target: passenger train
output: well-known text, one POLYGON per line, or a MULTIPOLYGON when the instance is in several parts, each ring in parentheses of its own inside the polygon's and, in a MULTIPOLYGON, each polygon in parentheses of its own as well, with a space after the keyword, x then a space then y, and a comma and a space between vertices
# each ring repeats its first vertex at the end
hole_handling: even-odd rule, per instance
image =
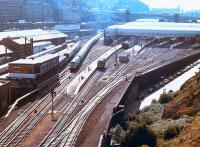
POLYGON ((98 34, 92 38, 84 45, 73 59, 69 64, 70 72, 76 72, 79 68, 80 67, 83 60, 89 51, 92 46, 93 45, 100 39, 102 35, 100 34, 98 34))
POLYGON ((56 46, 52 45, 54 46, 51 46, 45 50, 36 54, 26 57, 28 59, 32 59, 43 56, 44 55, 49 54, 53 54, 58 52, 66 48, 67 48, 67 43, 64 43, 64 44, 56 46))

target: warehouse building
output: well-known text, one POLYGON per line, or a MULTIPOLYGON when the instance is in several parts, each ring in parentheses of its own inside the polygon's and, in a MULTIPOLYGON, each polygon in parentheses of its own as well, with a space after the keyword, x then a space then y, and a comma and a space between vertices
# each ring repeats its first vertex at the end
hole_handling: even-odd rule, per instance
POLYGON ((14 60, 22 58, 24 58, 40 51, 42 51, 42 47, 41 49, 42 46, 48 47, 47 46, 52 44, 54 45, 58 45, 63 44, 66 40, 68 36, 69 35, 67 35, 56 30, 45 30, 38 29, 34 30, 26 30, 18 31, 4 32, 0 33, 0 45, 3 45, 10 49, 13 52, 12 57, 14 60))

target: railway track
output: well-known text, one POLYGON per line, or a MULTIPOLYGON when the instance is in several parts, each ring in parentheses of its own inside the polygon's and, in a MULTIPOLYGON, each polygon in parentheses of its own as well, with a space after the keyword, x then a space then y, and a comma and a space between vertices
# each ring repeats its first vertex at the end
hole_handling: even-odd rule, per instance
MULTIPOLYGON (((149 60, 147 60, 147 61, 143 63, 143 66, 149 62, 152 61, 156 60, 154 59, 159 55, 155 56, 149 60)), ((159 62, 154 62, 150 64, 152 64, 152 66, 153 66, 157 66, 157 63, 159 62)), ((74 128, 79 128, 77 124, 76 123, 76 127, 74 128)), ((152 67, 150 66, 145 67, 148 69, 150 67, 152 67)), ((61 146, 65 145, 64 144, 62 142, 61 146)), ((131 74, 127 76, 131 77, 129 76, 133 74, 131 74)), ((70 136, 69 134, 72 134, 70 133, 67 135, 70 136)), ((69 144, 66 145, 67 147, 69 144)), ((83 119, 82 117, 81 120, 83 119)), ((145 69, 144 67, 143 69, 145 69)), ((111 87, 112 87, 112 86, 111 85, 111 87)), ((70 138, 70 137, 69 136, 69 138, 70 138)))
MULTIPOLYGON (((62 147, 63 143, 60 144, 60 141, 61 143, 64 138, 62 137, 67 135, 67 134, 69 135, 70 133, 64 133, 64 134, 62 133, 67 131, 65 131, 66 129, 66 127, 62 129, 57 136, 54 136, 54 139, 51 140, 48 145, 45 146, 59 146, 61 145, 62 147)), ((104 89, 108 89, 110 90, 114 88, 113 86, 115 86, 115 84, 113 84, 117 82, 118 83, 122 81, 118 81, 118 78, 117 79, 116 81, 114 77, 113 80, 108 83, 112 83, 107 85, 100 91, 101 92, 96 95, 98 95, 102 93, 103 93, 103 95, 108 93, 106 92, 107 93, 103 92, 104 89), (114 83, 113 81, 114 80, 114 83)), ((118 69, 118 74, 114 76, 117 77, 119 77, 120 74, 123 75, 123 73, 128 66, 129 65, 133 63, 129 63, 129 64, 125 66, 121 66, 123 67, 119 70, 118 69)), ((87 107, 88 107, 92 104, 89 103, 92 101, 89 101, 84 108, 87 107)), ((70 127, 70 123, 75 124, 77 125, 77 123, 73 123, 73 122, 72 120, 69 124, 68 122, 68 126, 67 124, 66 126, 70 127)), ((82 113, 83 110, 82 110, 77 114, 82 113)), ((121 79, 122 80, 124 80, 123 76, 121 79)), ((96 98, 92 100, 93 101, 95 101, 96 98)), ((81 119, 83 123, 84 120, 81 119)), ((77 121, 78 120, 80 119, 75 119, 77 121)), ((74 117, 76 118, 78 116, 74 117)), ((136 60, 135 62, 137 62, 136 60)), ((101 98, 103 98, 102 96, 101 98)))
MULTIPOLYGON (((26 118, 34 112, 34 109, 35 111, 37 107, 44 102, 45 102, 46 99, 46 95, 45 97, 44 99, 40 99, 45 95, 47 94, 44 94, 39 96, 35 99, 39 99, 36 101, 30 106, 14 121, 3 131, 0 134, 0 144, 10 132, 17 128, 17 126, 24 122, 26 118)), ((49 86, 44 89, 45 90, 46 90, 56 85, 57 83, 52 86, 49 85, 49 86)))
MULTIPOLYGON (((33 104, 12 123, 0 134, 1 139, 0 140, 0 145, 3 146, 17 146, 23 139, 34 127, 43 117, 45 113, 46 114, 50 108, 50 95, 49 93, 46 97, 41 100, 36 101, 34 104, 33 104), (32 118, 28 118, 34 113, 35 110, 39 110, 37 114, 32 118), (38 108, 40 105, 44 105, 42 108, 38 109, 38 108)), ((64 80, 61 78, 66 77, 66 71, 65 71, 61 73, 59 77, 60 77, 62 81, 61 84, 61 85, 65 85, 62 87, 59 86, 56 90, 57 93, 59 93, 59 96, 57 95, 54 100, 55 100, 55 104, 59 99, 59 97, 65 92, 64 87, 71 81, 76 74, 70 75, 72 74, 67 73, 67 76, 72 76, 71 80, 70 79, 67 83, 63 83, 69 78, 64 78, 64 80)))
MULTIPOLYGON (((39 116, 36 115, 35 117, 39 118, 40 116, 40 119, 31 120, 30 119, 28 123, 31 125, 27 126, 24 126, 22 129, 23 131, 14 135, 15 138, 12 140, 9 139, 13 137, 12 131, 16 131, 21 128, 20 122, 27 121, 26 118, 30 115, 34 113, 35 108, 36 108, 43 103, 49 103, 49 101, 45 98, 44 97, 44 101, 37 102, 28 109, 30 109, 28 113, 28 110, 26 115, 26 113, 22 113, 21 120, 14 121, 10 126, 12 126, 7 128, 0 134, 0 145, 3 146, 15 146, 19 145, 22 140, 31 130, 42 118, 41 115, 44 115, 49 110, 49 105, 44 106, 47 107, 48 107, 48 110, 46 109, 39 111, 42 114, 39 116), (13 140, 17 140, 17 142, 15 141, 13 140)), ((78 132, 74 130, 80 130, 81 126, 81 123, 82 125, 84 121, 81 122, 80 120, 85 120, 89 115, 89 111, 87 114, 86 112, 81 115, 79 115, 80 112, 84 112, 84 111, 85 106, 77 115, 78 119, 77 120, 75 116, 74 118, 76 119, 73 119, 74 123, 71 120, 71 124, 78 124, 77 125, 74 129, 73 128, 74 132, 78 132)), ((72 137, 70 134, 75 134, 73 133, 67 133, 68 135, 61 139, 57 139, 61 141, 59 142, 52 142, 54 143, 50 145, 53 145, 59 143, 59 145, 65 145, 69 143, 62 141, 63 140, 70 140, 68 139, 72 137), (68 138, 66 137, 69 136, 68 138)), ((69 73, 65 73, 68 71, 67 70, 59 75, 62 81, 62 77, 69 81, 67 76, 72 76, 72 81, 74 75, 75 78, 75 74, 73 75, 69 73)), ((130 68, 135 64, 138 62, 131 62, 131 64, 125 65, 123 67, 121 71, 127 71, 124 69, 128 69, 130 68)), ((60 98, 64 91, 61 91, 65 88, 61 88, 60 91, 58 86, 57 93, 61 92, 60 93, 55 100, 60 98)), ((114 79, 117 77, 121 77, 122 80, 122 73, 121 75, 116 73, 116 77, 112 78, 114 79)), ((62 129, 63 127, 62 132, 67 129, 63 126, 59 127, 59 131, 61 127, 62 129)), ((67 127, 68 126, 72 128, 73 125, 68 124, 64 123, 67 127)), ((113 84, 112 86, 112 80, 111 82, 110 80, 111 84, 108 86, 114 88, 113 86, 117 84, 113 84)), ((64 83, 64 79, 62 83, 61 82, 61 87, 63 84, 66 86, 67 83, 64 83)), ((63 115, 63 117, 66 115, 67 111, 65 111, 63 115)), ((141 57, 140 55, 136 61, 140 61, 139 60, 141 57)), ((76 105, 80 103, 80 99, 79 98, 79 103, 77 101, 76 105)), ((155 57, 149 61, 157 59, 155 57)), ((94 105, 94 108, 90 108, 93 109, 96 107, 94 105)), ((89 62, 90 62, 90 60, 86 61, 89 62)), ((68 121, 65 122, 69 122, 69 119, 68 121)), ((145 56, 143 57, 144 59, 145 57, 145 56)), ((117 83, 116 80, 115 83, 117 83)), ((100 52, 99 55, 100 57, 100 52)), ((50 95, 49 93, 48 96, 50 95)))
MULTIPOLYGON (((101 91, 78 113, 71 122, 67 124, 63 131, 59 134, 60 137, 57 142, 55 142, 49 146, 74 146, 75 144, 76 139, 87 119, 90 114, 100 102, 107 93, 109 93, 109 90, 107 89, 111 89, 111 90, 123 81, 125 79, 122 77, 123 73, 122 75, 121 73, 120 78, 119 77, 116 81, 112 82, 110 80, 110 84, 104 88, 103 91, 101 91), (103 92, 103 96, 102 94, 103 92)), ((137 65, 135 68, 135 71, 139 71, 146 70, 156 67, 157 67, 158 63, 160 63, 160 61, 156 61, 156 58, 160 55, 155 55, 154 57, 142 63, 142 68, 141 66, 139 70, 136 70, 137 65), (150 62, 152 63, 148 64, 146 63, 150 62), (148 66, 145 66, 146 65, 148 66)), ((169 58, 164 59, 165 61, 169 63, 173 62, 178 59, 175 56, 173 59, 169 58)), ((135 76, 135 73, 131 73, 126 76, 131 77, 135 76)), ((146 53, 146 57, 148 56, 146 53)), ((115 76, 118 77, 118 75, 115 76)), ((126 68, 128 67, 127 65, 126 68)))
POLYGON ((80 69, 84 69, 86 66, 84 65, 88 65, 93 62, 98 58, 104 53, 113 47, 103 46, 103 48, 101 44, 102 42, 100 39, 95 46, 93 48, 88 54, 86 59, 84 60, 80 69))
MULTIPOLYGON (((75 118, 71 123, 72 124, 68 124, 65 129, 65 134, 62 134, 62 136, 65 136, 58 142, 54 145, 65 146, 74 146, 76 139, 82 128, 87 118, 96 106, 97 105, 101 102, 96 99, 93 100, 96 101, 94 105, 87 103, 89 104, 85 107, 84 108, 86 109, 82 109, 82 110, 75 118), (86 110, 90 107, 92 108, 90 110, 86 110), (85 110, 85 114, 84 112, 85 110)), ((159 62, 155 60, 157 56, 154 56, 151 60, 155 62, 149 63, 151 64, 147 66, 143 66, 149 61, 144 62, 141 69, 138 71, 145 70, 143 69, 147 70, 152 68, 157 67, 157 66, 159 62)), ((115 87, 114 85, 119 82, 120 84, 120 80, 124 80, 121 78, 116 81, 115 84, 112 84, 108 86, 112 88, 111 89, 115 87)), ((166 59, 169 63, 174 62, 175 58, 177 60, 175 56, 174 59, 166 59)), ((128 77, 132 77, 134 76, 134 72, 132 75, 132 73, 128 75, 128 77)), ((102 91, 99 94, 104 92, 102 91)), ((100 95, 99 97, 101 97, 100 95)), ((98 96, 97 97, 98 99, 98 96)), ((103 96, 102 97, 103 99, 103 96)))
MULTIPOLYGON (((104 96, 99 96, 98 94, 96 99, 94 99, 94 103, 92 106, 92 103, 85 107, 86 108, 75 117, 77 118, 73 120, 73 122, 66 127, 65 135, 62 136, 65 136, 62 141, 58 142, 56 145, 62 146, 66 146, 69 147, 74 146, 78 135, 80 132, 86 120, 91 113, 94 109, 101 101, 101 99, 98 99, 98 96, 103 98, 106 95, 106 92, 104 92, 105 94, 104 96), (90 106, 91 108, 88 110, 87 110, 90 106), (85 110, 85 114, 84 112, 85 110)), ((115 87, 120 84, 121 80, 122 82, 123 80, 122 76, 121 79, 119 79, 110 85, 111 89, 115 87)), ((135 73, 132 73, 126 76, 131 77, 135 76, 135 73)), ((157 62, 153 62, 152 67, 155 66, 157 66, 157 62)), ((143 66, 147 63, 145 61, 142 66, 143 66)), ((100 95, 103 91, 99 93, 100 95)), ((150 66, 146 68, 150 68, 150 66)), ((105 89, 107 92, 107 93, 109 92, 105 89)))
MULTIPOLYGON (((19 118, 10 125, 9 125, 8 129, 4 130, 5 131, 1 134, 0 145, 3 146, 17 146, 22 140, 34 127, 44 116, 51 108, 51 95, 49 94, 42 99, 38 101, 29 107, 25 112, 21 114, 19 118), (26 118, 33 116, 30 114, 34 114, 34 111, 37 110, 37 114, 33 117, 28 119, 26 118)), ((65 84, 67 84, 71 81, 67 79, 69 78, 65 76, 65 80, 61 84, 55 91, 58 93, 54 99, 54 103, 56 103, 59 99, 62 93, 63 94, 65 91, 65 84)))
MULTIPOLYGON (((53 128, 45 138, 40 144, 39 146, 50 146, 55 142, 53 138, 57 139, 57 137, 56 137, 62 129, 70 120, 79 106, 80 103, 81 105, 81 101, 84 100, 84 99, 95 82, 99 79, 102 74, 101 72, 95 74, 90 81, 93 81, 88 83, 87 83, 79 93, 74 99, 71 103, 65 110, 62 116, 57 122, 54 126, 53 128)), ((111 62, 110 60, 108 64, 111 64, 112 60, 111 62)))
MULTIPOLYGON (((82 102, 81 102, 87 94, 91 88, 93 84, 89 83, 87 83, 84 87, 82 91, 77 95, 71 103, 65 110, 62 116, 57 122, 54 126, 53 128, 41 143, 39 146, 46 146, 44 147, 50 146, 50 143, 51 145, 53 141, 52 138, 54 138, 62 129, 70 120, 73 115, 73 114, 82 102)), ((93 79, 92 77, 92 81, 95 81, 100 77, 101 73, 98 73, 98 75, 97 73, 93 79)))

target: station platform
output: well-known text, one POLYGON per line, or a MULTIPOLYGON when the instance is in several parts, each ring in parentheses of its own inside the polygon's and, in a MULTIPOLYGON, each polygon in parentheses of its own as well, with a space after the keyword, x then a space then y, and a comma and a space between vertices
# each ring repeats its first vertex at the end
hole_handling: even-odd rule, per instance
POLYGON ((112 48, 108 51, 102 55, 93 62, 88 66, 87 67, 86 69, 79 73, 79 75, 77 75, 75 79, 68 85, 70 86, 67 86, 66 90, 66 94, 73 95, 77 95, 84 86, 85 84, 92 75, 93 75, 97 68, 97 62, 100 60, 104 59, 105 60, 109 60, 107 59, 122 47, 121 45, 118 45, 112 48))

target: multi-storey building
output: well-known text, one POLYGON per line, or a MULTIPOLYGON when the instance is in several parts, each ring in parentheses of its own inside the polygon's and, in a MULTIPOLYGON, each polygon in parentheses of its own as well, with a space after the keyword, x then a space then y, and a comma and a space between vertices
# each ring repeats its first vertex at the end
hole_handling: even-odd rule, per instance
POLYGON ((63 0, 64 5, 62 6, 64 6, 63 11, 63 19, 65 22, 72 23, 76 23, 80 22, 81 16, 81 12, 80 1, 78 0, 63 0))
POLYGON ((25 0, 0 0, 0 21, 5 21, 3 22, 12 21, 19 21, 17 20, 21 19, 22 14, 23 2, 25 0))
POLYGON ((0 22, 11 22, 20 20, 24 20, 28 22, 38 22, 53 21, 57 21, 69 23, 75 23, 80 22, 80 4, 79 6, 80 1, 76 0, 0 0, 0 22))
POLYGON ((24 0, 23 9, 23 16, 22 14, 23 19, 29 22, 36 22, 43 21, 41 22, 48 21, 53 21, 53 10, 52 5, 41 0, 26 0, 25 2, 24 0))

